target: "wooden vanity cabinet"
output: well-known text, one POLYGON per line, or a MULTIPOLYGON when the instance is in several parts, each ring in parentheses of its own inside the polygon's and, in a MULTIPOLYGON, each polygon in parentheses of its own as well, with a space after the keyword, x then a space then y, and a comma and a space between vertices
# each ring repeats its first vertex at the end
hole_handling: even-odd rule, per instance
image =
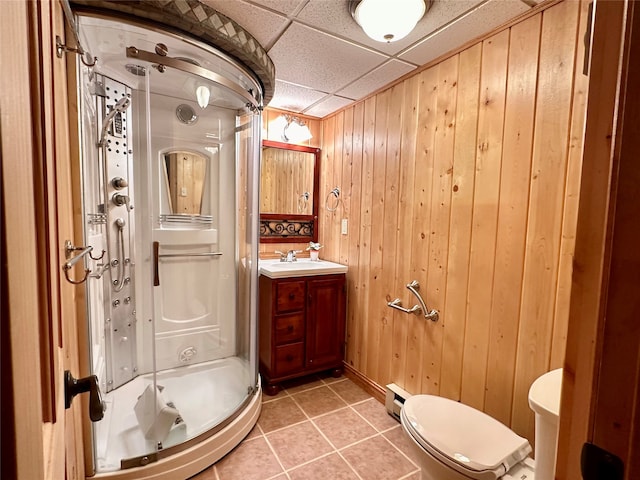
POLYGON ((346 311, 345 274, 333 274, 303 277, 293 277, 272 279, 264 275, 260 275, 259 330, 259 348, 260 372, 263 378, 266 394, 275 395, 279 390, 279 383, 286 380, 326 370, 333 370, 333 376, 339 376, 342 372, 342 364, 344 356, 346 311))

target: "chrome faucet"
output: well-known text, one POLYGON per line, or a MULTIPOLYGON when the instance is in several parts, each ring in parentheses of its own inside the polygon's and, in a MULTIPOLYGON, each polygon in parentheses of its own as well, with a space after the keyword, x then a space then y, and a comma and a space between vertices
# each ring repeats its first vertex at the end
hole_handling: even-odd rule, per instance
POLYGON ((280 255, 280 262, 293 262, 297 261, 296 255, 297 253, 301 253, 303 251, 297 250, 290 250, 286 253, 285 253, 281 251, 276 251, 274 252, 280 255))

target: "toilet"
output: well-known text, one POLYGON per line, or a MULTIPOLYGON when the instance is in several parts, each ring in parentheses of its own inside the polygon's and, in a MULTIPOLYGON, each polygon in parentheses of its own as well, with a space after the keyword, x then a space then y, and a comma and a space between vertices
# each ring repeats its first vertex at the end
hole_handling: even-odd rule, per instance
POLYGON ((417 451, 423 480, 498 480, 552 480, 555 467, 555 453, 557 441, 557 420, 559 411, 562 370, 558 369, 543 375, 534 382, 529 393, 529 403, 536 416, 536 462, 529 456, 532 450, 528 440, 520 436, 498 421, 484 413, 469 406, 446 398, 430 395, 414 395, 406 400, 400 413, 402 428, 417 451))

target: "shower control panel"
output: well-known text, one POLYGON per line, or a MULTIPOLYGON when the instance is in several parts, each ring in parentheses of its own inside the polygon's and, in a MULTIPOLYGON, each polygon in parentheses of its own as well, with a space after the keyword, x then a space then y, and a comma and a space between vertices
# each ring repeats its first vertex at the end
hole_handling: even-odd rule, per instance
POLYGON ((128 86, 107 77, 102 77, 105 93, 105 97, 97 97, 98 109, 103 114, 99 131, 105 136, 98 141, 102 165, 102 183, 104 203, 106 244, 110 267, 104 276, 105 342, 107 352, 106 383, 108 392, 136 377, 137 367, 135 348, 136 327, 134 282, 132 280, 134 273, 134 245, 135 219, 132 213, 134 196, 133 177, 133 149, 131 143, 132 108, 131 90, 128 86))

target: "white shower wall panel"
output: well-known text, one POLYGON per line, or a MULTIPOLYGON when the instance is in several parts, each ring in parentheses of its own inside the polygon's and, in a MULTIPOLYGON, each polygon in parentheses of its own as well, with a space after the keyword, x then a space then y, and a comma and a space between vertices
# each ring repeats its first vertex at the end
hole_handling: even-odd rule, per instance
MULTIPOLYGON (((142 161, 135 163, 138 198, 147 198, 149 202, 136 213, 145 219, 139 222, 137 239, 138 261, 143 264, 136 279, 139 293, 138 306, 139 329, 139 364, 145 372, 154 368, 152 351, 155 347, 155 367, 159 370, 226 357, 235 354, 236 285, 235 158, 235 111, 215 107, 201 108, 192 101, 150 94, 150 123, 152 132, 149 142, 137 141, 142 161), (213 220, 211 228, 168 227, 159 222, 161 214, 170 213, 163 155, 169 151, 183 151, 196 153, 207 158, 208 168, 203 191, 202 215, 210 215, 213 220), (160 242, 160 255, 221 252, 221 256, 161 258, 159 262, 160 285, 152 288, 153 270, 151 246, 154 241, 160 242), (177 120, 175 108, 184 103, 191 105, 200 117, 194 124, 186 125, 177 120)), ((145 92, 135 92, 133 97, 142 105, 145 92)), ((138 122, 146 124, 146 114, 138 122)))

